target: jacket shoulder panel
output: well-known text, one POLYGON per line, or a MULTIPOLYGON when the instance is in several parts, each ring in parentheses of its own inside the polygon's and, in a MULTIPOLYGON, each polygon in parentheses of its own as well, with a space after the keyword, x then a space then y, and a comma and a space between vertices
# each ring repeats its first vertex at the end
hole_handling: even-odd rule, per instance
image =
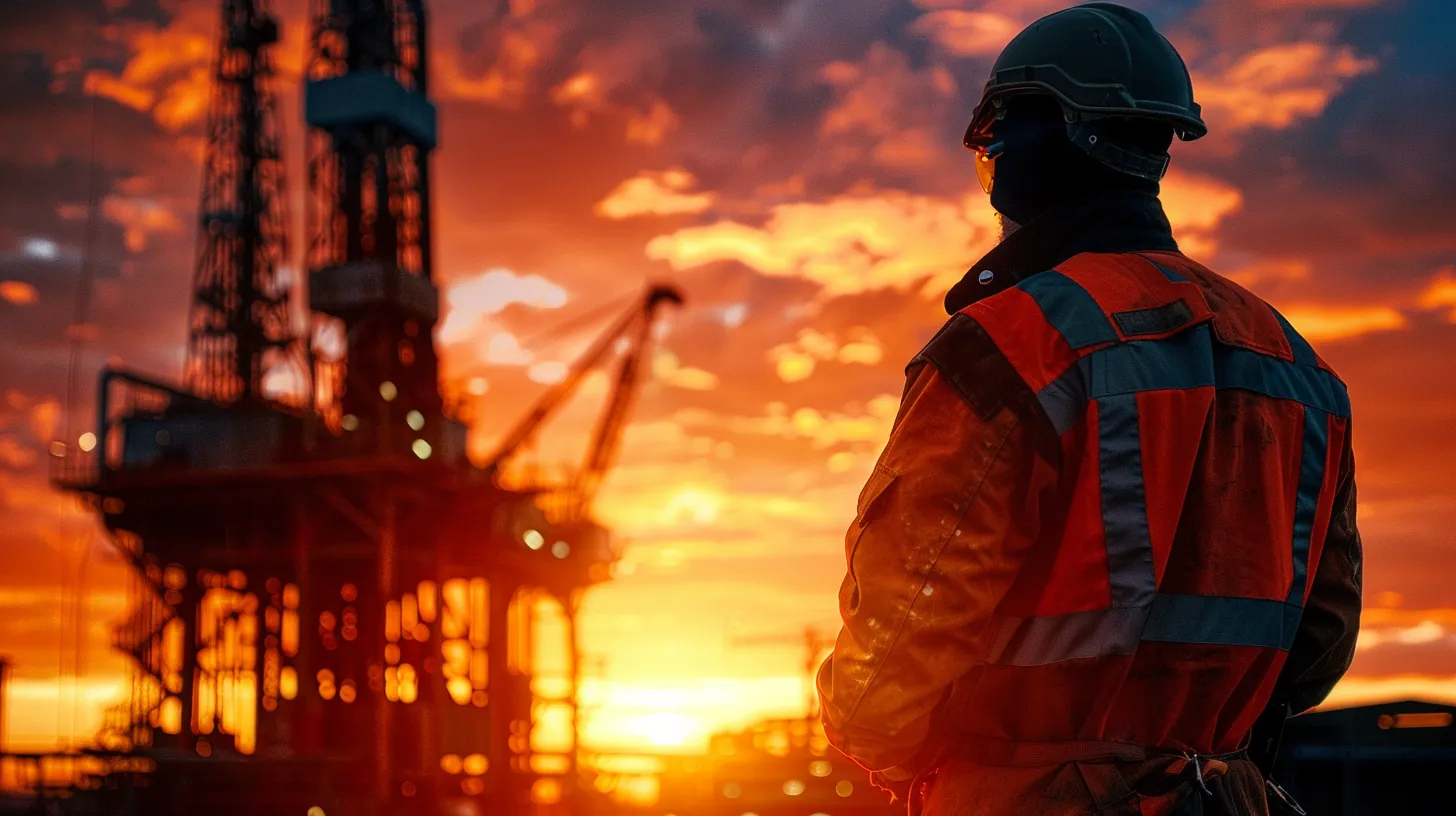
POLYGON ((1143 254, 1142 258, 1150 264, 1171 271, 1196 287, 1199 297, 1211 312, 1215 336, 1226 345, 1240 347, 1289 362, 1318 365, 1317 358, 1304 340, 1271 305, 1239 284, 1178 253, 1159 252, 1143 254))
POLYGON ((1168 337, 1212 319, 1214 315, 1196 285, 1167 267, 1154 264, 1135 254, 1121 253, 1116 254, 1082 253, 1058 266, 1059 271, 1085 289, 1118 329, 1118 341, 1144 340, 1168 337))
POLYGON ((1060 461, 1060 447, 1057 434, 1031 387, 1003 353, 986 328, 967 312, 954 314, 909 364, 910 370, 926 363, 935 366, 942 379, 985 421, 991 420, 1003 410, 1011 410, 1031 425, 1037 449, 1050 463, 1060 461))

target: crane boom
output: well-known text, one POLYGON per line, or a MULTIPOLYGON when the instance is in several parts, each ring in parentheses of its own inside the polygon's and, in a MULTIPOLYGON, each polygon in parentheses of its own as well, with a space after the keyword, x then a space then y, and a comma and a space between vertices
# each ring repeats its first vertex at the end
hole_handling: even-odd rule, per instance
POLYGON ((615 460, 626 418, 637 394, 642 361, 649 346, 658 310, 665 301, 680 306, 683 297, 677 290, 666 287, 654 287, 644 299, 633 345, 624 356, 607 405, 598 422, 576 485, 577 499, 583 511, 589 506, 603 478, 615 460))
POLYGON ((496 473, 533 438, 543 425, 576 390, 586 375, 624 338, 629 341, 606 405, 596 424, 581 468, 572 486, 575 508, 583 513, 587 510, 601 481, 615 458, 625 421, 638 390, 642 361, 651 343, 652 331, 663 304, 682 305, 684 298, 679 290, 666 284, 649 287, 645 296, 612 324, 574 363, 565 378, 545 393, 525 416, 507 434, 485 467, 496 473))

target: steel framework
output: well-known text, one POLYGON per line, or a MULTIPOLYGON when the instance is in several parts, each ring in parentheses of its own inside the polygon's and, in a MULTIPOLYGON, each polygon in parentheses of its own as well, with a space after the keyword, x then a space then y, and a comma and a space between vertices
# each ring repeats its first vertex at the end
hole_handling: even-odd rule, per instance
POLYGON ((99 741, 108 754, 141 760, 113 763, 85 785, 111 813, 241 816, 282 813, 413 814, 562 814, 580 794, 576 738, 576 610, 583 590, 609 578, 618 552, 590 513, 590 500, 613 457, 661 305, 682 300, 671 287, 650 288, 527 418, 529 438, 590 369, 625 344, 618 376, 578 478, 553 487, 506 481, 499 467, 515 450, 505 448, 489 467, 475 467, 465 455, 465 427, 444 409, 433 337, 440 301, 432 279, 428 167, 435 140, 435 110, 427 99, 425 17, 421 0, 316 0, 305 94, 309 171, 309 393, 297 403, 273 398, 266 383, 274 365, 288 359, 281 173, 269 103, 267 50, 278 30, 256 1, 225 0, 189 358, 182 387, 116 369, 101 372, 95 453, 69 452, 57 462, 56 483, 90 500, 134 569, 132 614, 116 631, 114 645, 133 659, 131 693, 109 713, 99 741))
POLYGON ((278 38, 278 25, 264 0, 224 0, 212 99, 208 119, 208 136, 200 214, 199 251, 195 274, 185 381, 191 391, 222 403, 249 402, 264 399, 269 373, 284 366, 294 366, 294 375, 303 375, 301 355, 290 324, 289 283, 279 275, 288 253, 285 178, 279 144, 271 51, 278 38))

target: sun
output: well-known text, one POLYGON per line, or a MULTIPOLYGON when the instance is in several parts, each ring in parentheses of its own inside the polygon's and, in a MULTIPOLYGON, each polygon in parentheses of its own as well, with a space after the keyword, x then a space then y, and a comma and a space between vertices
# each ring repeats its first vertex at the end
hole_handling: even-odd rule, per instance
POLYGON ((682 713, 667 711, 660 711, 635 718, 631 725, 631 730, 646 739, 652 746, 661 748, 680 747, 687 743, 701 727, 698 722, 691 717, 682 713))

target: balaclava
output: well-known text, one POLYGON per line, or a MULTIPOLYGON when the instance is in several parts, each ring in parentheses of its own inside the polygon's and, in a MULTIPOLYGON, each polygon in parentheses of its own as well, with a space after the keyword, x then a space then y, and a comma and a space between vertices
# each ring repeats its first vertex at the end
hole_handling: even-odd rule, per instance
MULTIPOLYGON (((997 160, 990 204, 1006 219, 1020 226, 1059 206, 1093 194, 1138 191, 1158 195, 1159 183, 1118 171, 1093 158, 1070 141, 1060 105, 1049 95, 1027 95, 1009 98, 1005 116, 994 125, 994 139, 1004 143, 1004 151, 997 160)), ((1129 122, 1103 122, 1105 129, 1119 141, 1154 151, 1167 151, 1173 138, 1172 127, 1129 122)))

